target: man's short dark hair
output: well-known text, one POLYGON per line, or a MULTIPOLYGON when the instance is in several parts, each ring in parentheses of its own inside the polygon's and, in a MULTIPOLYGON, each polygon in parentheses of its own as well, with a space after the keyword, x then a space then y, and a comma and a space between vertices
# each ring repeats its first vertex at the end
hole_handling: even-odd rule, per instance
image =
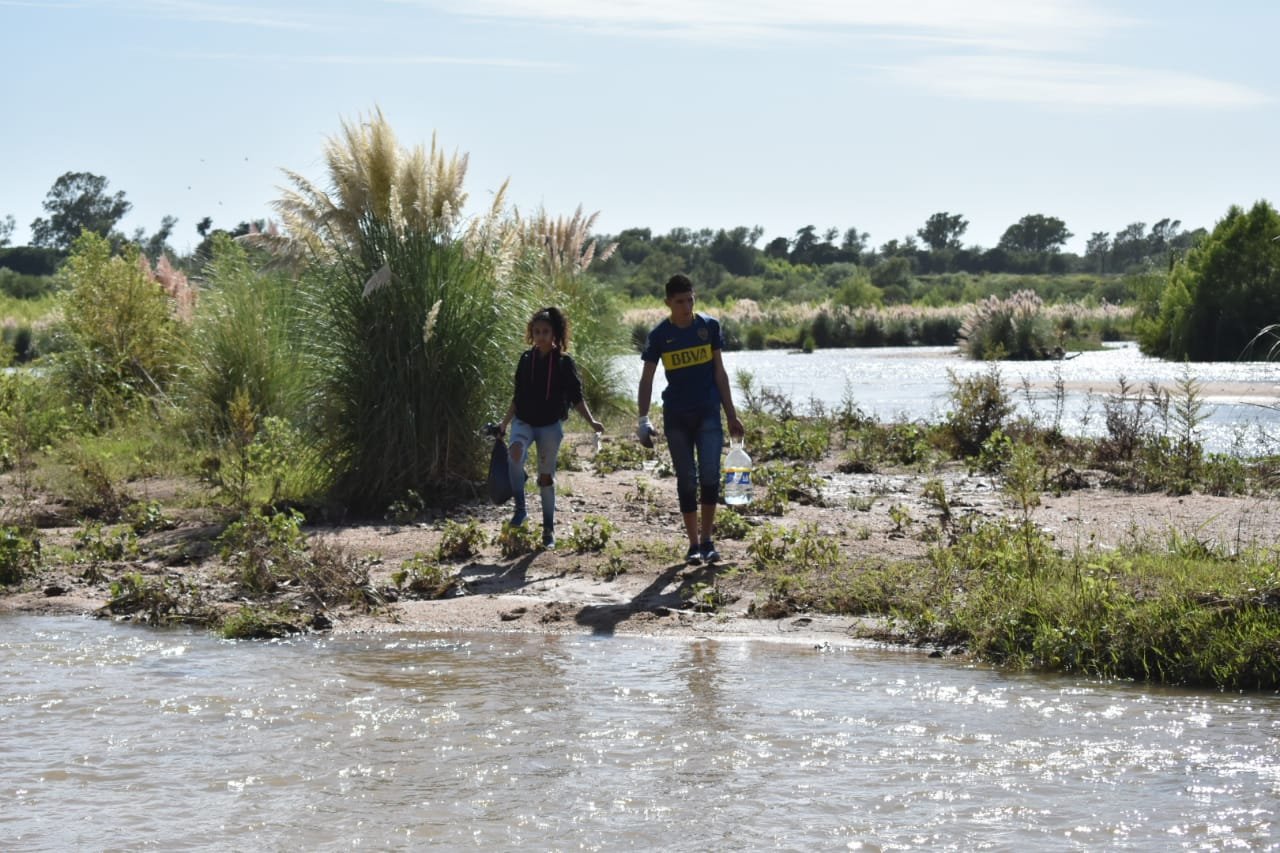
POLYGON ((666 283, 665 288, 665 294, 668 298, 674 295, 682 293, 692 292, 694 288, 691 279, 686 275, 682 273, 674 274, 666 283))

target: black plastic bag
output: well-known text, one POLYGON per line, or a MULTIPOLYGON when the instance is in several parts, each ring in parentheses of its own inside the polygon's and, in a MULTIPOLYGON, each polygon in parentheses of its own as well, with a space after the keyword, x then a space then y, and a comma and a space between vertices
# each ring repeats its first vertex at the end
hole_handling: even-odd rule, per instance
POLYGON ((509 465, 508 448, 501 431, 491 424, 486 426, 486 433, 494 437, 494 445, 492 450, 488 476, 488 487, 490 500, 495 504, 499 505, 505 503, 513 497, 509 473, 509 465))

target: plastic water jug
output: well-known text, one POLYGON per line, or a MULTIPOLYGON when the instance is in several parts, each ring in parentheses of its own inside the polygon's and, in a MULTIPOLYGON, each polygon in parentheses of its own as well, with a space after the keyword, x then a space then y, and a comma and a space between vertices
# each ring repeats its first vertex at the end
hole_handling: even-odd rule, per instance
POLYGON ((724 498, 727 505, 733 506, 749 504, 752 499, 752 483, 751 479, 752 461, 744 449, 741 442, 733 443, 725 461, 724 488, 724 498))

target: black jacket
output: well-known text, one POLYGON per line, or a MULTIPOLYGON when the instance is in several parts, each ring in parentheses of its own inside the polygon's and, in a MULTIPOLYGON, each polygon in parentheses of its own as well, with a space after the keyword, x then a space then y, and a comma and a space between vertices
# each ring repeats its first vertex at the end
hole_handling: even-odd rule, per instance
POLYGON ((570 355, 554 350, 545 358, 538 354, 536 348, 531 348, 522 354, 515 373, 514 398, 516 417, 532 426, 544 426, 567 418, 570 409, 583 400, 582 384, 576 364, 570 355))

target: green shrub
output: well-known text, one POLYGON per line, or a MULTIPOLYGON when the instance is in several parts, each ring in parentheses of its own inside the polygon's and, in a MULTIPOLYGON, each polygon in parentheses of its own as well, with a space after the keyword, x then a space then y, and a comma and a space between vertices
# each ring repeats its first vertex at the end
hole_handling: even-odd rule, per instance
POLYGON ((581 553, 602 551, 608 544, 611 538, 616 531, 616 526, 608 519, 602 516, 592 514, 585 516, 581 522, 574 522, 571 533, 564 539, 564 544, 574 551, 581 553))
POLYGON ((180 580, 171 580, 163 577, 149 578, 137 572, 130 572, 110 583, 110 598, 105 608, 113 615, 129 615, 146 624, 157 626, 188 622, 203 624, 210 618, 208 608, 204 605, 199 591, 180 580))
POLYGON ((126 508, 125 516, 132 532, 138 536, 143 536, 156 531, 172 529, 175 525, 173 521, 166 517, 163 512, 163 508, 157 500, 137 501, 126 508))
POLYGON ((416 554, 411 558, 402 562, 400 569, 392 575, 392 581, 397 588, 423 599, 437 599, 445 597, 457 587, 458 578, 455 572, 437 562, 429 560, 425 555, 416 554))
POLYGON ((627 571, 622 549, 615 543, 611 543, 604 553, 605 558, 604 562, 598 565, 595 570, 595 576, 605 581, 611 581, 627 571))
POLYGON ((541 543, 540 534, 530 525, 513 526, 509 524, 504 524, 494 539, 504 559, 512 559, 538 551, 541 543))
POLYGON ((86 231, 76 242, 63 270, 70 287, 63 308, 67 346, 55 359, 55 375, 98 424, 104 425, 139 399, 161 394, 177 374, 177 338, 172 302, 136 249, 128 248, 123 256, 113 256, 108 240, 86 231))
POLYGON ((715 613, 730 602, 729 596, 719 587, 718 582, 714 580, 710 583, 698 581, 694 583, 681 593, 683 599, 690 609, 700 613, 715 613))
POLYGON ((26 535, 16 527, 8 526, 0 526, 0 585, 12 586, 20 583, 28 572, 33 570, 39 565, 41 548, 39 539, 34 535, 26 535))
POLYGON ((784 514, 789 503, 794 501, 805 505, 823 505, 822 480, 816 475, 811 467, 772 461, 755 468, 753 474, 756 484, 763 487, 763 495, 757 487, 753 499, 753 507, 759 514, 779 516, 784 514))
POLYGON ((268 515, 255 510, 228 526, 219 539, 222 557, 232 569, 236 580, 242 589, 251 594, 275 593, 281 580, 300 576, 306 561, 307 542, 301 530, 303 515, 295 510, 268 515))
POLYGON ((444 521, 441 540, 437 549, 437 559, 442 560, 466 559, 476 555, 486 541, 486 537, 477 520, 472 518, 462 523, 451 520, 444 521))
POLYGON ((1004 386, 997 366, 993 363, 985 373, 967 377, 958 377, 953 371, 949 371, 951 409, 945 417, 944 428, 958 454, 965 457, 977 455, 995 432, 1004 429, 1015 408, 1004 386))
POLYGON ((302 628, 296 619, 278 611, 251 605, 244 605, 222 622, 220 633, 224 639, 235 640, 262 639, 280 639, 301 632, 302 628))
POLYGON ((592 463, 596 473, 603 475, 622 470, 639 470, 643 468, 647 453, 651 453, 636 441, 625 440, 608 440, 602 443, 600 451, 594 455, 592 463))
POLYGON ((746 538, 751 529, 751 524, 740 513, 729 507, 721 507, 716 514, 714 524, 715 535, 719 538, 734 540, 740 540, 746 538))
POLYGON ((827 584, 827 578, 840 572, 843 566, 836 540, 820 533, 815 525, 809 524, 794 528, 784 528, 771 524, 757 529, 747 547, 752 569, 766 575, 769 602, 762 611, 765 615, 784 615, 811 602, 812 590, 827 584))
POLYGON ((76 420, 72 408, 52 384, 27 371, 16 371, 12 373, 0 372, 0 471, 9 470, 20 465, 29 465, 34 454, 57 443, 72 430, 76 420))
POLYGON ((0 294, 14 299, 27 300, 38 300, 55 292, 58 288, 57 278, 52 275, 33 275, 21 273, 11 269, 0 267, 0 294))
POLYGON ((137 556, 139 552, 137 541, 137 535, 132 529, 125 527, 112 531, 105 531, 100 523, 87 523, 76 533, 74 548, 79 558, 85 560, 94 565, 123 561, 137 556))
POLYGON ((751 448, 756 461, 775 459, 798 461, 815 461, 821 459, 830 447, 831 432, 828 425, 820 420, 785 419, 765 421, 760 429, 753 431, 751 448))

